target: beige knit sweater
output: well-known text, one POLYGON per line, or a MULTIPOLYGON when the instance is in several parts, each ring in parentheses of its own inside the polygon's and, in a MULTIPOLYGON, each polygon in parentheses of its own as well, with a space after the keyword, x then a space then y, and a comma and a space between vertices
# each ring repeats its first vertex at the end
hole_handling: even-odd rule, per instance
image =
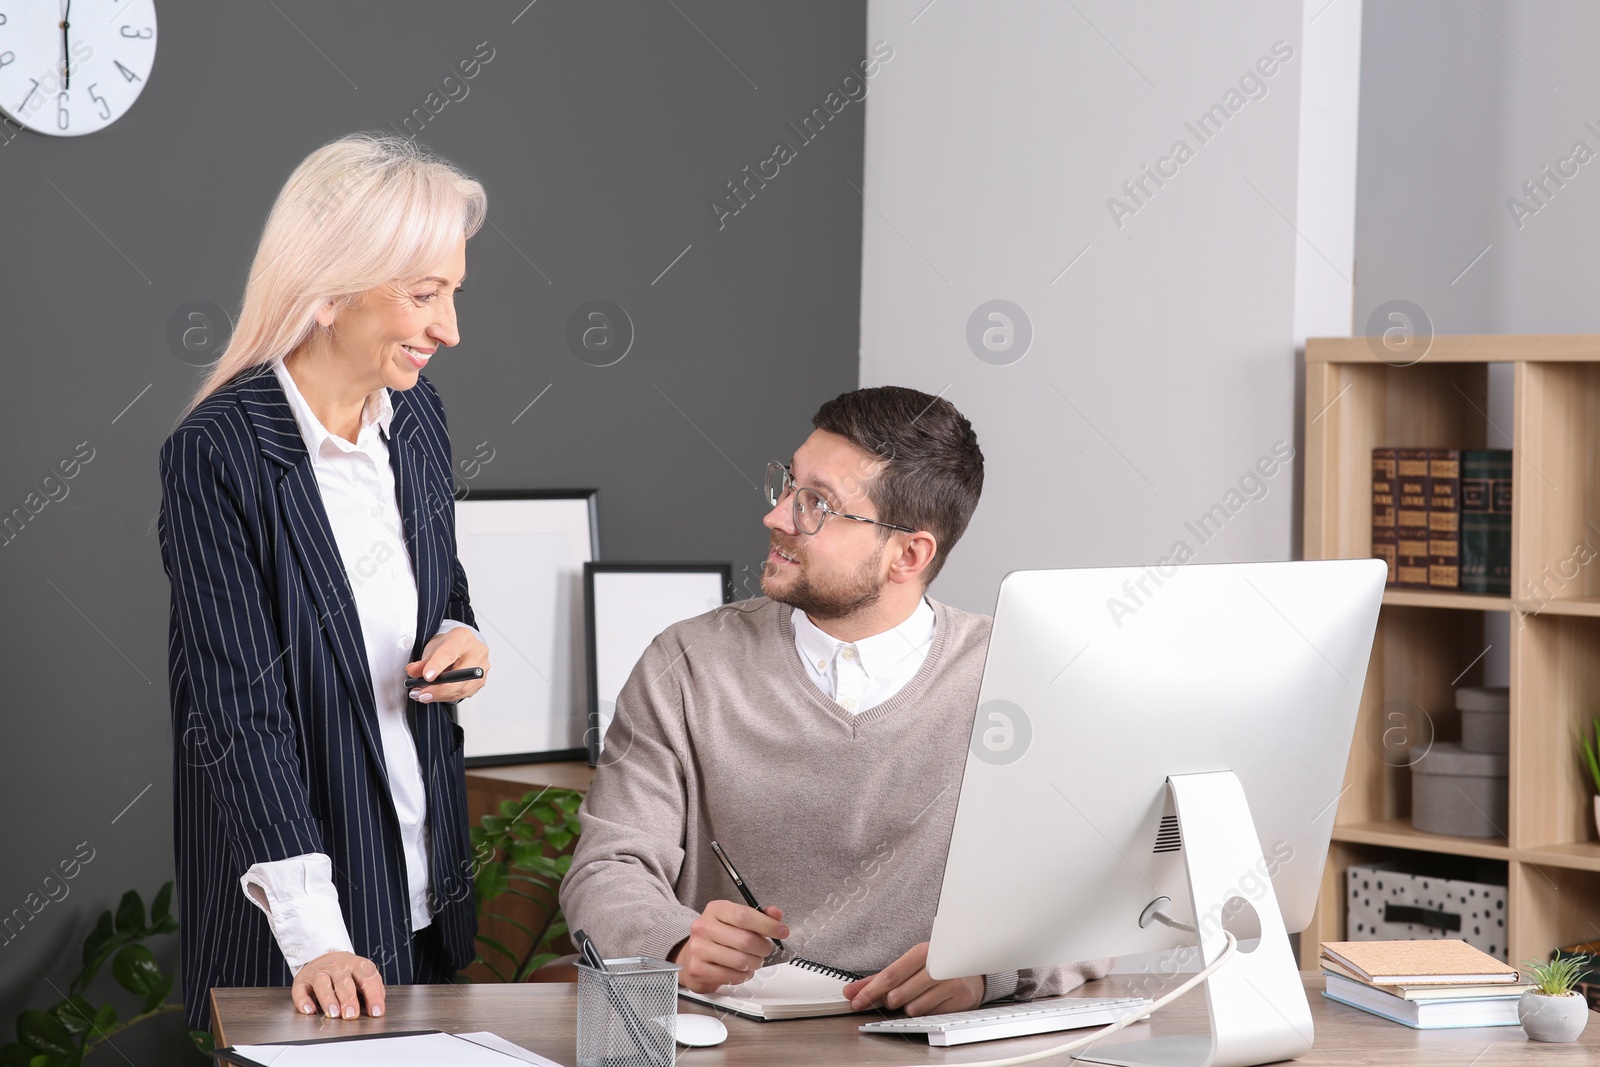
MULTIPOLYGON (((933 640, 921 669, 898 694, 858 715, 847 712, 814 686, 797 656, 789 607, 758 597, 671 626, 651 643, 620 694, 599 770, 580 812, 583 830, 559 896, 571 929, 584 929, 607 954, 665 956, 688 936, 693 919, 712 899, 741 899, 708 847, 712 838, 721 842, 762 905, 781 907, 793 935, 785 941, 790 953, 864 975, 878 971, 931 935, 992 620, 930 601, 937 617, 933 640)), ((1106 973, 1109 960, 986 976, 986 998, 1053 996, 1106 973)))

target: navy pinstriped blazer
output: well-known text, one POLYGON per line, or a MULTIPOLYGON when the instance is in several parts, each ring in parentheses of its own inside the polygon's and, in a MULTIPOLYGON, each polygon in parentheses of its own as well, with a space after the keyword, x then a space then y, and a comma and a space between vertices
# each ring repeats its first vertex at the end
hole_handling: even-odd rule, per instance
MULTIPOLYGON (((354 600, 305 446, 282 388, 268 367, 246 372, 205 400, 175 430, 161 449, 160 549, 172 587, 168 674, 174 736, 175 836, 184 999, 189 1026, 208 1028, 210 987, 289 985, 293 979, 264 914, 248 900, 238 881, 251 864, 315 852, 327 853, 355 952, 376 962, 387 985, 413 981, 406 865, 385 768, 373 689, 354 600)), ((465 575, 456 555, 450 449, 442 404, 432 383, 421 377, 410 391, 393 391, 389 445, 401 515, 418 588, 416 659, 445 616, 475 626, 465 575)), ((427 795, 432 911, 452 963, 463 968, 473 959, 476 928, 461 731, 454 723, 454 705, 407 703, 427 795)))

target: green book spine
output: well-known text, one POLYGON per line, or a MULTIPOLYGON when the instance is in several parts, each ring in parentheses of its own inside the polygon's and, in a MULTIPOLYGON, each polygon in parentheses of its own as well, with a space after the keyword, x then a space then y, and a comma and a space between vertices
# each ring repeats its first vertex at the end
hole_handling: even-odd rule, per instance
POLYGON ((1489 538, 1492 504, 1492 451, 1485 449, 1466 449, 1461 452, 1460 588, 1462 592, 1485 594, 1489 592, 1488 578, 1489 538))
POLYGON ((1510 595, 1511 588, 1512 454, 1510 450, 1494 450, 1493 454, 1490 521, 1488 544, 1488 591, 1495 595, 1510 595))

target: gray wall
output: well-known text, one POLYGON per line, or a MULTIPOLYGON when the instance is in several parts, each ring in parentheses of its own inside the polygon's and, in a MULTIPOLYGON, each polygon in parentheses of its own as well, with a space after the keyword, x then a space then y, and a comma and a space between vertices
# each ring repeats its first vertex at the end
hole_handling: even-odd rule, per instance
POLYGON ((1600 8, 1583 0, 1544 0, 1536 4, 1496 0, 1408 0, 1404 3, 1369 3, 1365 22, 1357 234, 1357 325, 1383 302, 1401 297, 1424 308, 1438 333, 1555 333, 1600 331, 1600 303, 1593 296, 1600 265, 1600 155, 1559 186, 1549 183, 1542 207, 1522 191, 1523 182, 1542 178, 1541 167, 1555 168, 1579 140, 1600 154, 1600 137, 1584 123, 1600 128, 1600 73, 1588 47, 1600 33, 1600 8), (1518 223, 1506 202, 1514 197, 1538 210, 1518 223))
MULTIPOLYGON (((1001 576, 1021 568, 1154 564, 1183 543, 1200 563, 1291 557, 1294 468, 1280 466, 1243 501, 1239 482, 1280 443, 1296 443, 1295 305, 1298 136, 1303 49, 1301 5, 1266 0, 1182 5, 1022 2, 1002 6, 936 5, 919 14, 920 0, 871 0, 868 37, 889 39, 898 50, 868 115, 866 190, 876 208, 863 225, 862 382, 902 382, 944 395, 973 420, 988 461, 984 500, 933 591, 964 608, 991 611, 1001 576), (975 311, 995 297, 1014 302, 1032 323, 1032 345, 988 362, 970 346, 969 323, 975 311), (1190 128, 1265 57, 1271 75, 1248 88, 1254 96, 1206 137, 1190 128), (1201 540, 1187 525, 1220 502, 1233 512, 1220 532, 1201 540), (1181 139, 1193 156, 1176 167, 1160 162, 1181 139), (1296 49, 1287 62, 1270 59, 1276 41, 1296 49), (1170 172, 1158 186, 1145 166, 1170 172), (1123 183, 1142 181, 1143 195, 1129 193, 1123 183)), ((1348 276, 1312 260, 1324 283, 1349 287, 1348 276)))
MULTIPOLYGON (((469 285, 459 304, 463 342, 429 370, 445 397, 458 459, 484 441, 495 451, 473 487, 599 487, 602 554, 611 559, 723 559, 758 570, 766 546, 758 488, 765 463, 801 441, 819 402, 857 384, 862 104, 852 102, 722 229, 706 203, 826 97, 865 51, 865 9, 859 0, 782 5, 682 0, 674 4, 540 0, 512 23, 524 3, 333 5, 302 0, 245 6, 163 0, 156 70, 134 110, 105 132, 72 140, 23 134, 0 147, 7 419, 0 423, 0 512, 8 512, 83 441, 94 457, 0 554, 6 652, 13 675, 0 797, 6 817, 0 915, 20 906, 82 841, 95 857, 0 953, 0 1040, 17 1010, 54 1001, 93 917, 131 886, 148 894, 172 875, 170 741, 165 674, 168 589, 154 536, 157 449, 193 390, 198 373, 168 349, 167 318, 181 303, 202 298, 236 310, 255 238, 281 182, 306 153, 340 133, 398 125, 480 41, 495 57, 421 130, 421 139, 486 182, 492 223, 468 245, 469 285), (577 360, 563 340, 568 313, 589 298, 611 299, 629 311, 638 337, 623 362, 601 369, 577 360)), ((136 1064, 173 1062, 132 1035, 117 1042, 136 1064)))

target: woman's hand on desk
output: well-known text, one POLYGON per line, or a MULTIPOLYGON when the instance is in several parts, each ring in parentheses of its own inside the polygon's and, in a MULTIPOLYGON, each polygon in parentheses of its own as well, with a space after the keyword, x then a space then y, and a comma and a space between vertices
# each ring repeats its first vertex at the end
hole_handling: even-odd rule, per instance
POLYGON ((728 900, 713 900, 691 926, 691 934, 669 958, 680 966, 679 984, 695 992, 710 993, 724 985, 737 984, 749 979, 774 949, 771 939, 789 937, 790 931, 782 920, 782 910, 769 906, 761 911, 728 900))
POLYGON ((319 1009, 332 1018, 356 1018, 361 1016, 363 999, 372 1017, 382 1016, 384 1010, 385 988, 378 969, 372 961, 351 952, 337 951, 324 954, 306 963, 295 977, 291 990, 291 997, 297 1011, 310 1015, 319 1009))
POLYGON ((410 691, 410 698, 423 702, 457 702, 473 695, 486 684, 489 669, 488 648, 466 626, 458 626, 431 639, 424 648, 421 659, 407 664, 406 671, 409 677, 435 676, 447 670, 477 667, 484 668, 484 678, 459 682, 419 687, 410 691))
POLYGON ((981 1006, 985 990, 985 978, 981 976, 941 980, 932 979, 925 967, 929 944, 923 941, 877 974, 848 984, 843 991, 855 1010, 863 1010, 880 1004, 889 1008, 903 1008, 909 1016, 965 1011, 981 1006))

